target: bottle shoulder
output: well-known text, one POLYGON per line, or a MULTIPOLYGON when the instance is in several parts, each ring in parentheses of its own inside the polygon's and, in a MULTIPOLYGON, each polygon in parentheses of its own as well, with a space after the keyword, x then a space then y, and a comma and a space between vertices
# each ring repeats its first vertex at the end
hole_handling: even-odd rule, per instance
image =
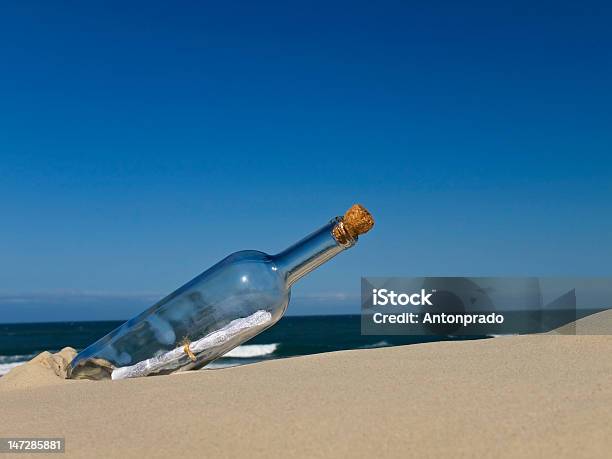
POLYGON ((233 253, 227 256, 223 261, 232 262, 272 262, 272 256, 264 252, 256 250, 242 250, 233 253))
MULTIPOLYGON (((255 250, 244 250, 231 254, 223 260, 213 269, 225 271, 233 277, 240 278, 241 282, 246 282, 245 279, 253 280, 258 279, 264 285, 277 284, 277 288, 285 288, 285 282, 286 274, 277 265, 275 258, 267 253, 255 250)), ((250 282, 252 288, 257 285, 250 282)))

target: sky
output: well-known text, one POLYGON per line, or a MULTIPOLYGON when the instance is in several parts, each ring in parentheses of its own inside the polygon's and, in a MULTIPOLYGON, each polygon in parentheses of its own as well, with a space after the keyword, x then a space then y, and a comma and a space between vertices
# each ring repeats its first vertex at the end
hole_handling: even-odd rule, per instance
POLYGON ((483 275, 609 276, 612 247, 612 7, 602 2, 161 2, 54 2, 10 1, 0 4, 0 322, 128 318, 232 252, 248 248, 277 253, 358 201, 371 209, 377 225, 352 248, 295 285, 290 314, 358 312, 360 276, 483 275))

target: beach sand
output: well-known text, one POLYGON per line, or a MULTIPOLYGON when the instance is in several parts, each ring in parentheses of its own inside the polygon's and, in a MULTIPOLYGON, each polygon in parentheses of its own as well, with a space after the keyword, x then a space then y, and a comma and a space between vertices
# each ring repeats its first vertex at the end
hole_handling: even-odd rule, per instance
MULTIPOLYGON (((612 448, 612 336, 573 336, 531 335, 472 341, 430 343, 390 348, 348 351, 263 362, 246 366, 119 381, 67 381, 60 378, 62 360, 46 354, 0 378, 0 437, 65 437, 67 457, 214 457, 611 457, 612 448)), ((610 321, 612 316, 608 310, 594 322, 610 321)), ((63 359, 70 357, 70 350, 64 350, 63 359)))

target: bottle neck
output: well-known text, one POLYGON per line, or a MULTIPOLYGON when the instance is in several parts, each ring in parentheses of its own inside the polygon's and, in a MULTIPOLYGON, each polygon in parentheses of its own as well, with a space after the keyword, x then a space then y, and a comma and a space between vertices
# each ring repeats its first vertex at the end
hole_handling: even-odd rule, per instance
POLYGON ((347 235, 343 228, 342 221, 339 217, 331 221, 326 225, 280 253, 272 257, 278 268, 285 273, 287 283, 290 288, 295 282, 339 253, 351 247, 355 244, 357 239, 347 235), (340 231, 346 238, 340 238, 340 243, 335 236, 340 231))

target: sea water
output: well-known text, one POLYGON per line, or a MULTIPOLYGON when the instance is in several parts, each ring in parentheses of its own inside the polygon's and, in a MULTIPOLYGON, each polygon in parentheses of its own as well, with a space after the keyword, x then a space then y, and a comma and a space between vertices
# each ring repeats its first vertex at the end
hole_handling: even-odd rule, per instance
MULTIPOLYGON (((265 360, 351 349, 370 348, 409 344, 452 339, 443 337, 427 336, 361 336, 360 315, 338 315, 334 316, 308 316, 300 317, 290 316, 282 318, 276 325, 207 365, 207 370, 258 362, 265 360)), ((121 325, 122 321, 101 321, 99 322, 70 322, 7 324, 0 324, 0 376, 16 366, 29 360, 42 351, 57 351, 69 345, 79 351, 121 325)))

